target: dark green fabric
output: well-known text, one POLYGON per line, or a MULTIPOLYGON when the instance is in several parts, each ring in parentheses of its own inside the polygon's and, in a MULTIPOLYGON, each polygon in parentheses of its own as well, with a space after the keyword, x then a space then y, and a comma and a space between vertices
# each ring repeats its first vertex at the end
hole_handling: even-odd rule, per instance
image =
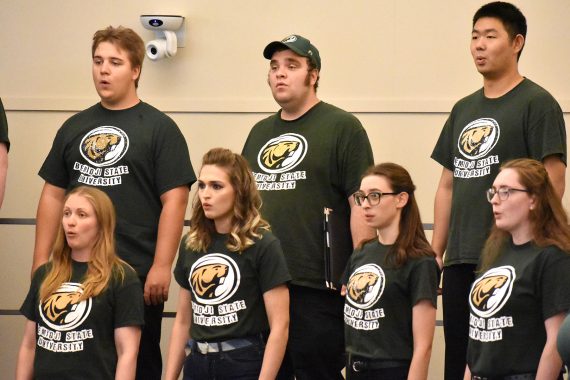
POLYGON ((376 240, 366 244, 362 249, 354 252, 349 261, 343 282, 347 287, 344 312, 346 351, 353 355, 372 359, 391 360, 411 360, 413 352, 412 307, 422 300, 428 300, 437 308, 438 269, 434 257, 423 257, 409 260, 403 267, 396 268, 385 263, 385 259, 390 246, 384 246, 376 240))
POLYGON ((257 123, 251 131, 243 149, 243 154, 251 166, 263 199, 262 214, 270 223, 275 234, 280 240, 294 284, 316 288, 325 288, 324 267, 323 207, 332 208, 349 226, 350 210, 348 199, 359 187, 362 173, 373 163, 372 150, 365 130, 354 116, 334 106, 321 102, 295 121, 281 120, 280 112, 257 123))
POLYGON ((509 243, 505 250, 491 268, 475 280, 469 296, 470 315, 469 338, 467 361, 472 373, 477 375, 490 377, 521 373, 536 372, 546 340, 545 320, 570 308, 570 289, 567 285, 570 271, 570 255, 555 247, 539 248, 530 243, 518 246, 509 243))
POLYGON ((494 99, 486 98, 481 89, 461 100, 454 106, 431 156, 436 161, 453 172, 453 193, 449 237, 445 259, 445 266, 464 263, 477 264, 484 243, 493 224, 492 209, 486 199, 485 192, 492 184, 502 164, 511 159, 527 157, 541 160, 550 155, 559 155, 565 164, 567 154, 565 125, 561 108, 553 97, 545 90, 528 79, 524 79, 520 84, 502 97, 494 99), (486 126, 492 133, 488 136, 482 137, 486 126))
POLYGON ((215 235, 207 253, 190 251, 185 249, 185 238, 182 241, 174 273, 175 279, 181 287, 190 291, 192 299, 192 321, 190 331, 191 337, 198 341, 217 341, 254 335, 270 331, 263 298, 263 294, 277 286, 289 282, 290 278, 279 242, 270 232, 265 232, 260 240, 241 253, 231 252, 226 249, 227 235, 215 235))
POLYGON ((71 292, 79 286, 87 270, 87 263, 72 262, 72 281, 64 283, 54 295, 40 305, 39 289, 49 267, 49 263, 42 266, 35 272, 30 289, 20 311, 27 319, 36 322, 36 346, 34 362, 34 379, 79 379, 92 380, 114 379, 117 361, 114 333, 116 328, 131 326, 140 326, 144 324, 143 294, 141 285, 135 272, 130 267, 125 266, 125 277, 123 281, 114 276, 105 291, 97 296, 78 303, 70 302, 71 292))
POLYGON ((98 104, 73 116, 65 122, 56 135, 52 148, 38 174, 48 183, 68 190, 84 184, 95 186, 109 195, 115 205, 117 216, 117 253, 136 270, 140 277, 146 277, 154 259, 159 219, 162 208, 160 195, 179 186, 191 186, 196 179, 189 157, 188 149, 184 137, 172 119, 146 103, 141 102, 132 108, 116 111, 106 109, 98 104), (107 144, 106 150, 100 147, 107 144))
POLYGON ((8 151, 10 147, 10 143, 8 135, 8 126, 5 111, 2 103, 0 98, 0 143, 5 143, 7 147, 8 151))

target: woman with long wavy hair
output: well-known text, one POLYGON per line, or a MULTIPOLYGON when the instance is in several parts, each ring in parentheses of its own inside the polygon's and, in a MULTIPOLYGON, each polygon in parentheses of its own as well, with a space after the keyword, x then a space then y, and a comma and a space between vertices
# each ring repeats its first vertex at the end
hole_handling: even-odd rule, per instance
POLYGON ((570 291, 567 285, 570 271, 570 229, 567 216, 542 163, 531 159, 515 159, 504 164, 486 195, 492 206, 495 222, 482 254, 478 275, 472 286, 469 297, 470 313, 469 339, 465 379, 480 378, 543 379, 547 380, 562 379, 561 370, 562 362, 556 348, 556 338, 561 324, 570 306, 570 291))
POLYGON ((65 199, 62 220, 53 249, 51 261, 38 268, 34 274, 29 292, 20 310, 27 319, 23 340, 19 351, 16 376, 18 380, 33 379, 134 379, 141 327, 144 323, 142 290, 135 271, 116 255, 114 238, 115 216, 113 204, 105 193, 95 188, 80 186, 69 192, 65 199))
POLYGON ((377 231, 377 237, 360 244, 350 258, 343 280, 343 293, 346 297, 344 311, 346 350, 348 354, 347 379, 388 379, 392 380, 409 379, 427 379, 428 370, 435 325, 438 279, 438 267, 435 260, 435 255, 426 238, 415 197, 415 187, 409 174, 402 166, 392 163, 383 163, 370 168, 364 173, 359 191, 354 194, 355 203, 361 207, 366 223, 377 231))
POLYGON ((184 379, 274 379, 280 366, 287 342, 289 319, 289 296, 287 284, 290 278, 279 242, 269 231, 269 226, 260 214, 261 199, 249 166, 244 158, 226 149, 215 148, 205 154, 199 176, 197 194, 194 202, 190 230, 182 241, 174 275, 180 286, 177 313, 171 336, 165 379, 177 379, 184 365, 184 379), (184 348, 188 345, 191 353, 186 357, 184 348))

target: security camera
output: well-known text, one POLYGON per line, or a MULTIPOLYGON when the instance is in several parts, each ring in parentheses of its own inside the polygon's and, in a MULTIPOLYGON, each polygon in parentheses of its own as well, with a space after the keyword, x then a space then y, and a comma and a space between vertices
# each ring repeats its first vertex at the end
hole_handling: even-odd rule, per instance
POLYGON ((143 26, 147 29, 154 31, 156 39, 149 41, 146 45, 146 54, 148 58, 154 61, 164 58, 168 58, 175 55, 178 47, 183 47, 185 34, 183 26, 185 18, 183 16, 169 15, 141 15, 140 20, 143 26))

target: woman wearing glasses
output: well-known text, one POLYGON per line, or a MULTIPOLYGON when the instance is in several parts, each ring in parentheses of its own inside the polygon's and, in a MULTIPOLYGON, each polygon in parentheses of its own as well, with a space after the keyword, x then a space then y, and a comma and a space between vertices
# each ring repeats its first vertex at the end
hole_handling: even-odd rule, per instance
POLYGON ((491 188, 487 192, 487 198, 492 205, 495 224, 483 250, 477 278, 474 282, 469 296, 470 312, 469 341, 465 379, 562 379, 561 372, 562 362, 556 348, 556 337, 565 315, 570 306, 570 291, 568 285, 568 275, 570 268, 570 229, 567 216, 543 166, 540 162, 529 159, 516 159, 503 165, 491 188))
POLYGON ((427 379, 428 369, 435 325, 438 271, 434 253, 425 237, 414 193, 415 187, 408 172, 401 166, 391 163, 384 163, 370 168, 364 174, 359 191, 354 196, 356 204, 361 207, 367 224, 377 230, 377 238, 361 243, 350 258, 343 280, 343 293, 346 297, 344 312, 346 348, 348 354, 347 379, 427 379))

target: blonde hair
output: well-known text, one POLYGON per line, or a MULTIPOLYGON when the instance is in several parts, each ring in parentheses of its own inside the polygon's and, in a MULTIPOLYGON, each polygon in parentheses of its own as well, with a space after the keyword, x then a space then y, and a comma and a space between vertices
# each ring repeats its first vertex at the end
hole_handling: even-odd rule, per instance
MULTIPOLYGON (((512 169, 518 174, 520 184, 529 191, 529 196, 534 196, 536 201, 534 209, 530 210, 529 219, 531 223, 532 242, 539 247, 545 247, 551 245, 555 246, 566 252, 570 252, 570 228, 567 215, 558 196, 553 187, 546 170, 541 162, 531 159, 524 158, 509 161, 502 165, 501 170, 512 169)), ((484 247, 481 258, 481 265, 480 272, 486 271, 496 261, 503 251, 504 247, 510 238, 508 231, 501 230, 494 225, 484 247)))
MULTIPOLYGON (((114 207, 110 198, 102 191, 91 187, 81 186, 74 189, 67 194, 65 201, 72 195, 77 195, 87 200, 93 207, 97 221, 98 232, 96 241, 93 247, 88 263, 88 269, 82 282, 83 292, 79 301, 96 296, 105 290, 112 276, 117 276, 121 281, 125 274, 123 265, 127 264, 116 255, 114 232, 116 221, 114 207)), ((40 288, 40 298, 43 302, 60 287, 63 283, 71 280, 72 268, 71 249, 67 242, 61 222, 54 245, 52 257, 49 268, 40 288)))
MULTIPOLYGON (((231 223, 231 229, 226 247, 230 252, 241 252, 253 245, 255 239, 260 239, 263 230, 269 230, 269 224, 261 217, 260 210, 262 201, 250 168, 246 160, 240 155, 223 148, 213 148, 204 155, 202 165, 214 165, 222 169, 227 173, 232 187, 235 192, 235 198, 231 223)), ((212 235, 216 232, 214 222, 206 217, 197 193, 194 198, 190 230, 185 237, 186 248, 198 252, 205 252, 212 242, 212 235)))

